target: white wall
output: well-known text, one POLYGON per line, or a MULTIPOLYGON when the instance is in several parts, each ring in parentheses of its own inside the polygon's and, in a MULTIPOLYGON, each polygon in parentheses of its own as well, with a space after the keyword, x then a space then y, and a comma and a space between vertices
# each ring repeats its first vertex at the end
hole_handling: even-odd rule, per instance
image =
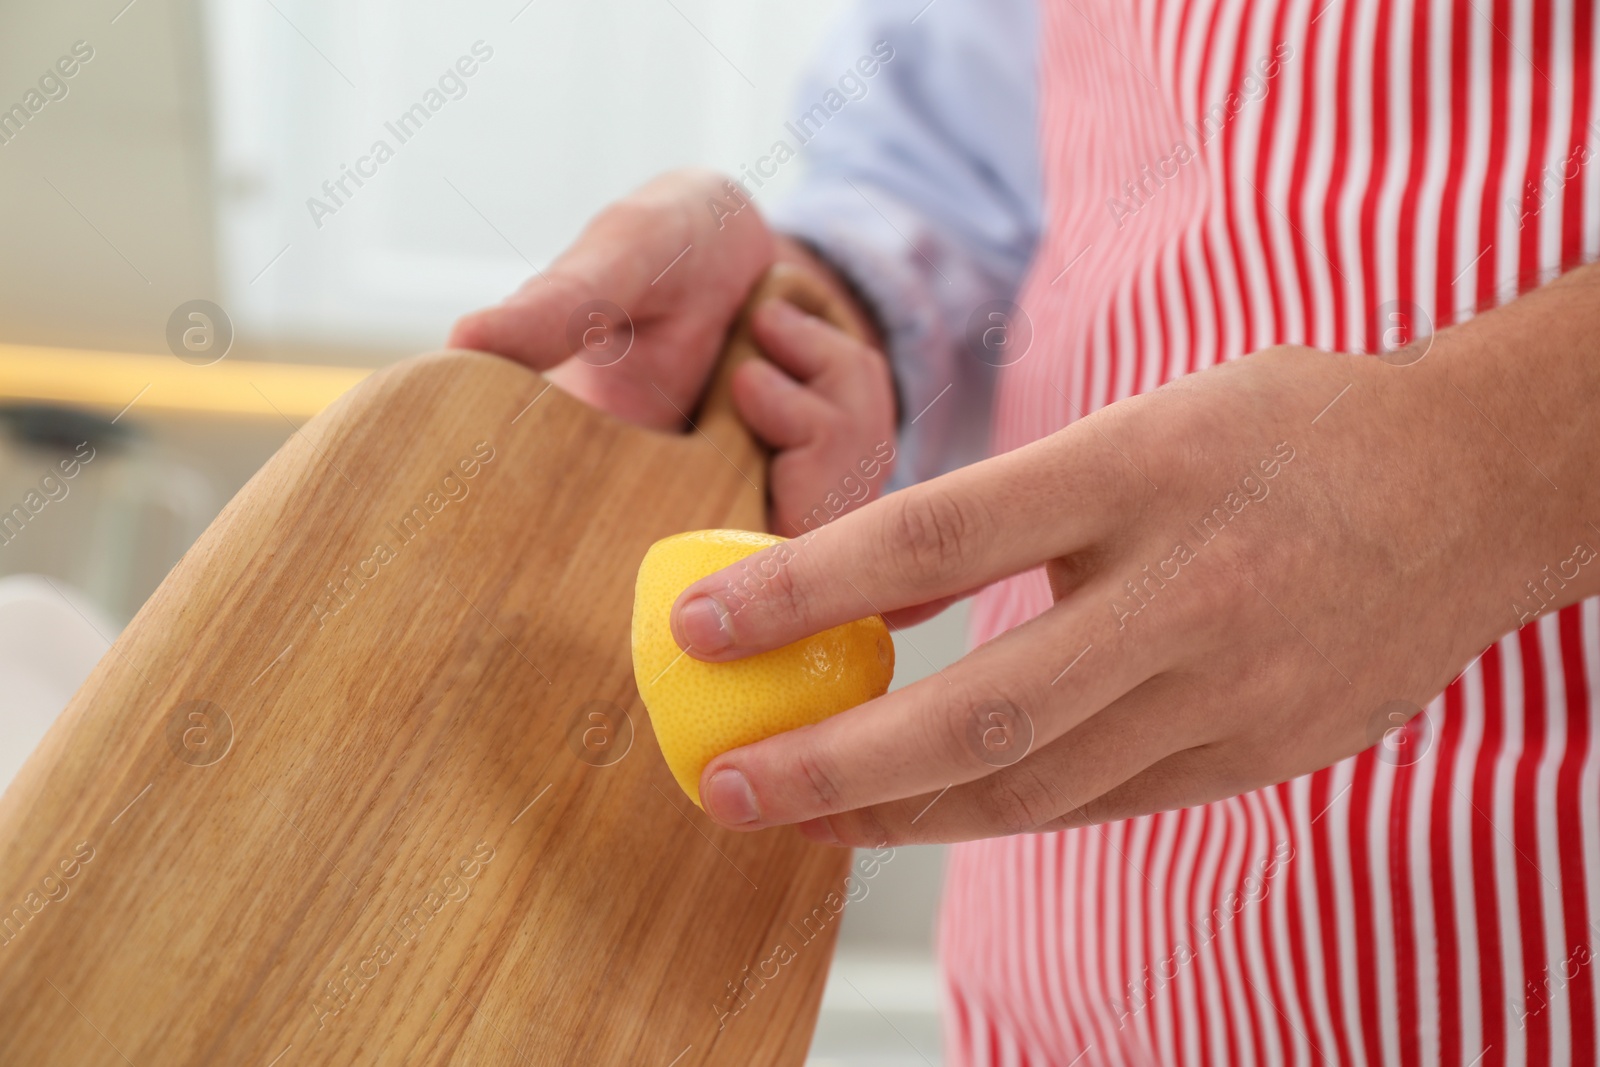
POLYGON ((0 1, 0 109, 19 103, 78 41, 93 53, 64 83, 65 95, 43 104, 16 135, 0 142, 0 341, 92 345, 162 351, 166 319, 174 307, 190 298, 215 298, 206 81, 195 2, 188 0, 141 0, 118 16, 126 0, 68 4, 0 1))
POLYGON ((435 344, 460 312, 500 297, 551 260, 598 208, 664 168, 701 163, 734 172, 769 148, 787 119, 793 78, 836 3, 739 3, 732 0, 592 0, 583 4, 520 0, 454 5, 358 0, 336 6, 297 0, 207 0, 215 89, 214 130, 223 197, 219 211, 224 304, 246 328, 285 335, 435 344), (387 125, 426 96, 463 56, 475 72, 430 101, 439 108, 404 142, 387 125), (348 178, 336 201, 321 186, 359 164, 369 175, 359 187, 348 178), (394 153, 381 165, 372 149, 380 140, 394 153), (307 205, 313 197, 335 210, 331 215, 307 205))

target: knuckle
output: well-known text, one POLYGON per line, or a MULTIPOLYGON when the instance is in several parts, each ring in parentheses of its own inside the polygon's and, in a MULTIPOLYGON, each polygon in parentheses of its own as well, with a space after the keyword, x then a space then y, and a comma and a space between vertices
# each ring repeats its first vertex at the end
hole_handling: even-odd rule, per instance
POLYGON ((979 544, 987 535, 989 522, 981 507, 945 490, 929 487, 921 492, 908 492, 889 497, 897 502, 888 529, 892 542, 888 547, 890 559, 900 560, 900 566, 911 571, 914 577, 962 572, 979 544))
POLYGON ((901 843, 898 835, 890 830, 872 809, 860 809, 832 818, 828 821, 840 843, 854 848, 875 848, 901 843))
POLYGON ((1018 767, 991 777, 987 786, 985 804, 1004 834, 1010 835, 1035 831, 1059 817, 1051 801, 1055 791, 1027 770, 1018 767))
POLYGON ((930 760, 939 764, 958 768, 974 766, 978 758, 974 748, 974 736, 978 731, 978 716, 975 701, 957 699, 940 714, 930 715, 923 720, 924 740, 930 760))
POLYGON ((760 601, 762 611, 769 619, 802 623, 810 617, 810 597, 800 576, 797 572, 796 560, 790 555, 775 553, 771 557, 771 576, 765 580, 760 601))
POLYGON ((829 812, 836 811, 843 791, 837 773, 830 760, 814 748, 804 748, 797 757, 797 767, 810 799, 817 807, 829 812))
POLYGON ((940 713, 928 716, 923 720, 925 733, 923 740, 929 758, 945 766, 981 771, 1011 765, 1025 757, 1033 742, 1034 724, 1026 708, 1039 705, 1027 695, 1027 687, 985 681, 951 697, 940 713))

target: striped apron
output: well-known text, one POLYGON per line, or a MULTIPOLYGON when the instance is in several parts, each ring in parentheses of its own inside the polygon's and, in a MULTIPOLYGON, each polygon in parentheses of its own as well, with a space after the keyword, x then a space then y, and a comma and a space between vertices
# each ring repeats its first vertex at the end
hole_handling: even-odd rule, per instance
MULTIPOLYGON (((947 1000, 947 1053, 954 1065, 1595 1063, 1600 921, 1600 601, 1557 612, 1530 609, 1527 624, 1486 651, 1407 730, 1413 758, 1385 758, 1378 748, 1303 778, 1215 804, 1086 829, 965 844, 952 849, 939 936, 947 1000)), ((1046 191, 1046 236, 1019 301, 1034 325, 1030 355, 1002 372, 993 447, 1004 452, 1052 433, 1081 415, 1215 363, 1284 342, 1370 353, 1508 300, 1597 253, 1600 168, 1591 166, 1596 10, 1582 0, 1042 0, 1041 151, 1046 191)), ((974 637, 985 640, 1045 610, 1052 601, 1041 571, 986 589, 974 608, 974 637)))

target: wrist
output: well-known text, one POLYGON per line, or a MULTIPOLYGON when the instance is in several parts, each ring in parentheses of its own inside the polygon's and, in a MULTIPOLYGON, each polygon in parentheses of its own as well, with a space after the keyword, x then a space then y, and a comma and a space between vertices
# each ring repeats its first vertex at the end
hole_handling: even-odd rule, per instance
POLYGON ((1395 376, 1396 393, 1421 454, 1437 457, 1431 476, 1448 489, 1447 513, 1433 517, 1445 529, 1456 525, 1472 545, 1461 562, 1474 568, 1461 574, 1463 582, 1480 578, 1500 634, 1600 592, 1600 503, 1596 494, 1595 413, 1600 407, 1600 365, 1591 354, 1589 313, 1600 327, 1600 304, 1592 304, 1570 276, 1419 343, 1426 354, 1410 365, 1372 368, 1395 376))

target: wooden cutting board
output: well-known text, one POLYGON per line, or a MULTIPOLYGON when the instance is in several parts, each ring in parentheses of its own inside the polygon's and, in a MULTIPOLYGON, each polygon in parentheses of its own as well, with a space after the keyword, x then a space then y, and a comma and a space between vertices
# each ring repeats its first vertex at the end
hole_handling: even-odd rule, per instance
MULTIPOLYGON (((687 528, 763 528, 764 459, 728 406, 726 369, 752 351, 741 326, 695 431, 674 437, 629 426, 581 405, 524 367, 480 353, 449 352, 416 358, 370 377, 300 429, 224 510, 107 653, 0 803, 0 1063, 22 1065, 619 1064, 659 1066, 801 1064, 812 1032, 846 892, 848 853, 811 846, 787 829, 743 836, 718 829, 679 791, 662 761, 630 672, 629 624, 635 568, 652 541, 687 528)), ((823 311, 799 275, 769 277, 763 290, 823 311)))

